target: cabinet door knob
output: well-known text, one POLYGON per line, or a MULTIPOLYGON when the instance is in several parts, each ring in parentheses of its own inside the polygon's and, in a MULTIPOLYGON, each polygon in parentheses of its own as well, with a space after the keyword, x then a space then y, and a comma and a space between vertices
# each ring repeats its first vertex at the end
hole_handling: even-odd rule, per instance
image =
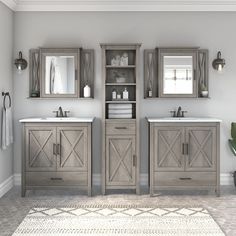
POLYGON ((62 181, 64 179, 62 178, 54 178, 56 177, 52 178, 54 177, 50 178, 52 181, 62 181))
POLYGON ((57 155, 56 146, 55 142, 53 145, 53 155, 57 155))
POLYGON ((189 146, 187 142, 186 147, 186 153, 184 154, 188 155, 189 153, 189 146))
POLYGON ((182 177, 178 179, 182 180, 192 180, 192 178, 188 177, 182 177))
POLYGON ((133 166, 136 166, 136 155, 133 155, 133 166))
POLYGON ((115 129, 127 129, 127 127, 115 127, 115 129))
POLYGON ((182 153, 184 156, 185 152, 185 144, 183 142, 182 147, 182 153))
POLYGON ((59 156, 60 154, 60 144, 57 144, 57 148, 56 149, 58 150, 56 151, 59 156))

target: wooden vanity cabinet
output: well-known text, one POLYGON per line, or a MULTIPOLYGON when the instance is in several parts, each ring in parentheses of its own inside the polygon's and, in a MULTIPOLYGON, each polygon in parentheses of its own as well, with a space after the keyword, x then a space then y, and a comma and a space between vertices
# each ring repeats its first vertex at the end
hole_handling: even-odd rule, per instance
POLYGON ((136 135, 135 122, 123 122, 123 123, 115 121, 115 122, 110 121, 106 123, 106 166, 110 168, 106 168, 106 184, 107 188, 112 187, 123 188, 128 186, 131 188, 136 188, 136 135))
POLYGON ((102 67, 103 89, 102 93, 103 99, 102 114, 102 194, 108 193, 108 190, 115 190, 130 189, 135 190, 138 195, 140 193, 139 172, 140 172, 139 135, 139 78, 139 56, 141 44, 101 44, 102 54, 102 67), (126 90, 126 97, 124 95, 126 90))
POLYGON ((23 123, 23 145, 22 168, 22 196, 25 196, 25 191, 29 189, 34 189, 44 187, 52 188, 55 187, 71 187, 89 191, 87 195, 91 195, 91 123, 23 123))
POLYGON ((213 188, 219 196, 220 187, 219 176, 219 140, 220 130, 219 123, 184 123, 149 123, 150 145, 150 194, 153 195, 155 190, 162 189, 191 189, 213 188))

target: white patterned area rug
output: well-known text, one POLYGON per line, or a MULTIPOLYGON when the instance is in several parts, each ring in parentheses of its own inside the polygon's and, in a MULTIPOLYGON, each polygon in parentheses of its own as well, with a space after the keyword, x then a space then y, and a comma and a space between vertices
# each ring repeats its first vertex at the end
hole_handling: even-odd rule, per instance
POLYGON ((122 236, 120 235, 128 236, 135 235, 142 236, 153 235, 168 236, 221 236, 225 235, 206 209, 199 207, 184 207, 180 208, 166 207, 158 207, 116 206, 78 206, 80 207, 60 208, 32 208, 28 214, 13 235, 14 236, 24 236, 28 235, 43 236, 49 235, 52 236, 62 235, 97 236, 122 236))

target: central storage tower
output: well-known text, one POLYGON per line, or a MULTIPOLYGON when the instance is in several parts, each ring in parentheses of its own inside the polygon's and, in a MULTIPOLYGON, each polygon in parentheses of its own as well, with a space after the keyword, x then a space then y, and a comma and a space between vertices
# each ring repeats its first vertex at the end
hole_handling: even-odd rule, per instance
POLYGON ((140 163, 139 148, 139 53, 141 44, 101 44, 102 52, 103 103, 103 111, 102 130, 103 136, 102 165, 102 193, 106 195, 106 190, 113 189, 134 189, 138 195, 140 191, 139 182, 140 163))

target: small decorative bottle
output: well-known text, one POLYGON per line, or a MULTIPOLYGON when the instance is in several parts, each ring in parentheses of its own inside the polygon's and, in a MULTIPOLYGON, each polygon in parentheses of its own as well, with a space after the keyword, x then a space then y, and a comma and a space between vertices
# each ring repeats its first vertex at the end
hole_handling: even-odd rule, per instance
POLYGON ((90 85, 86 85, 84 88, 84 96, 85 98, 89 98, 91 95, 91 90, 89 86, 90 85))
POLYGON ((118 99, 117 98, 117 93, 115 89, 113 89, 112 94, 112 100, 118 99))
POLYGON ((123 99, 128 100, 129 98, 129 91, 128 93, 127 88, 125 88, 123 92, 123 99))
POLYGON ((117 99, 121 99, 121 94, 119 92, 117 95, 117 99))
POLYGON ((150 88, 148 91, 148 97, 152 97, 152 90, 150 88))

